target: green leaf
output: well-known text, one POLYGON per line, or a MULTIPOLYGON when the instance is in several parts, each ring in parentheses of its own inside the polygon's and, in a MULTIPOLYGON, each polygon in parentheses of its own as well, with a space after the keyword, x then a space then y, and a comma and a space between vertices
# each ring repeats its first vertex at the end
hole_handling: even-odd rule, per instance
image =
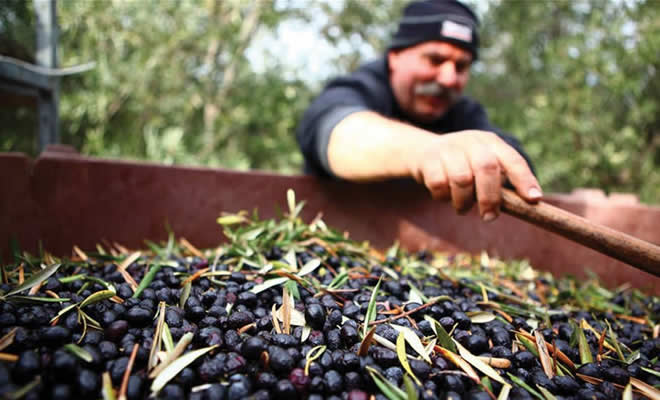
POLYGON ((145 289, 150 285, 154 278, 157 272, 161 269, 162 265, 159 263, 155 263, 157 264, 151 266, 151 267, 140 282, 137 288, 133 294, 131 298, 138 298, 144 289, 145 289))
POLYGON ((590 349, 582 326, 579 326, 577 334, 578 340, 578 347, 580 358, 582 364, 591 363, 593 362, 593 356, 590 349))
POLYGON ((371 367, 372 366, 367 366, 366 369, 374 381, 374 382, 385 396, 390 400, 407 400, 407 393, 403 391, 388 380, 379 372, 371 367))
POLYGON ((506 383, 496 370, 489 365, 485 363, 480 359, 476 356, 471 353, 459 343, 455 341, 456 346, 458 350, 460 356, 462 357, 474 367, 486 375, 490 378, 502 384, 506 384, 506 383))
POLYGON ((175 360, 164 369, 153 381, 150 389, 153 394, 157 393, 172 379, 180 372, 198 358, 217 347, 217 345, 208 347, 188 352, 175 360))
POLYGON ((546 400, 556 400, 556 397, 547 389, 537 384, 536 386, 540 391, 546 400))
POLYGON ((88 363, 93 361, 93 356, 86 350, 73 343, 70 343, 65 345, 62 347, 79 358, 88 363))
POLYGON ((52 275, 60 268, 61 264, 54 264, 34 274, 22 284, 6 293, 3 297, 8 297, 17 293, 27 290, 31 289, 33 287, 38 285, 47 279, 52 275))
POLYGON ((97 303, 104 300, 108 299, 116 295, 115 291, 109 290, 101 290, 90 295, 81 302, 80 307, 81 309, 88 305, 97 303))
POLYGON ((60 310, 56 316, 52 318, 49 322, 52 323, 57 319, 68 312, 69 311, 78 306, 77 305, 76 303, 73 304, 71 304, 64 308, 60 310))
POLYGON ((410 287, 410 289, 408 301, 411 302, 422 304, 424 304, 428 302, 428 298, 415 286, 413 284, 410 280, 408 284, 410 287))
POLYGON ((115 392, 112 386, 112 383, 110 375, 108 371, 105 371, 102 375, 102 400, 116 400, 115 392))
POLYGON ((191 292, 192 282, 193 281, 187 281, 184 286, 181 292, 179 302, 179 306, 182 310, 184 308, 188 298, 189 298, 191 292))
POLYGON ((333 290, 331 289, 336 289, 342 287, 348 279, 348 272, 344 271, 340 273, 330 282, 329 286, 328 284, 328 289, 333 290))
POLYGON ((447 332, 444 328, 437 320, 433 319, 433 322, 437 336, 437 339, 440 346, 449 350, 455 353, 459 352, 458 351, 454 342, 447 332))
POLYGON ((257 294, 272 287, 280 285, 289 280, 289 278, 285 277, 279 277, 277 278, 269 279, 258 285, 255 285, 251 290, 250 288, 250 292, 257 294))
POLYGON ((404 375, 403 379, 404 385, 406 389, 407 397, 408 400, 418 400, 418 397, 417 390, 414 385, 414 384, 408 375, 404 375))
POLYGON ((235 225, 238 224, 242 223, 247 222, 246 218, 240 215, 226 215, 220 217, 216 220, 218 224, 225 226, 235 225))
POLYGON ((523 380, 516 376, 512 374, 507 372, 507 374, 513 383, 523 388, 529 392, 529 393, 535 397, 540 400, 545 400, 545 398, 537 391, 532 388, 523 381, 523 380))
POLYGON ((404 333, 400 332, 397 338, 396 345, 396 351, 399 361, 404 369, 412 378, 420 387, 422 385, 420 381, 414 374, 408 362, 407 358, 405 340, 404 333))
POLYGON ((162 341, 164 345, 167 352, 171 352, 174 347, 173 337, 172 336, 169 328, 167 323, 163 323, 162 337, 162 341))
POLYGON ((365 319, 363 325, 363 337, 366 337, 367 333, 369 329, 369 325, 374 319, 375 321, 377 311, 376 306, 376 301, 378 293, 382 279, 381 277, 372 291, 371 297, 368 306, 365 316, 365 319))
POLYGON ((70 301, 70 298, 61 298, 43 297, 14 295, 6 299, 8 302, 25 304, 29 304, 34 303, 34 304, 43 303, 57 303, 66 302, 70 301))

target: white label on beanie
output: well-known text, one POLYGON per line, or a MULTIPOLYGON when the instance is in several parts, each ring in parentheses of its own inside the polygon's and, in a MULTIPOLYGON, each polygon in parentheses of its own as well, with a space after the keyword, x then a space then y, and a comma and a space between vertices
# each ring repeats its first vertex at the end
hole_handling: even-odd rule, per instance
POLYGON ((472 41, 472 30, 468 26, 457 23, 449 20, 444 20, 442 26, 441 31, 441 35, 446 37, 455 39, 471 43, 472 41))

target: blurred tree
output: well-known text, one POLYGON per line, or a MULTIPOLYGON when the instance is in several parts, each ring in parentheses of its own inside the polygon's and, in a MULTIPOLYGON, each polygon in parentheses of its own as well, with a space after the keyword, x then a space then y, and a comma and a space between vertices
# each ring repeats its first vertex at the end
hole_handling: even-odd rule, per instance
POLYGON ((500 126, 516 134, 524 143, 538 167, 539 177, 546 190, 564 192, 577 187, 597 187, 607 191, 634 192, 647 202, 660 203, 660 87, 658 76, 660 69, 660 2, 649 0, 616 2, 576 1, 563 0, 539 2, 503 0, 492 3, 484 17, 482 33, 484 48, 482 59, 474 70, 471 92, 488 106, 491 118, 500 126))
MULTIPOLYGON (((62 139, 88 155, 154 160, 159 162, 298 172, 302 161, 293 134, 300 115, 330 73, 344 73, 384 50, 406 0, 187 0, 178 2, 113 0, 109 1, 59 1, 61 65, 73 65, 94 60, 98 66, 92 71, 63 80, 60 109, 62 139), (283 25, 296 20, 318 29, 318 41, 333 51, 326 74, 311 82, 300 78, 305 67, 295 69, 282 53, 277 33, 283 25), (249 61, 246 50, 265 37, 270 40, 259 67, 249 61)), ((607 191, 635 192, 646 202, 660 203, 660 31, 660 1, 638 0, 612 2, 584 1, 469 0, 482 16, 482 48, 480 60, 475 64, 469 92, 487 106, 494 123, 520 138, 534 160, 545 191, 565 192, 577 187, 598 187, 607 191)), ((24 47, 33 53, 31 2, 0 0, 0 34, 28 44, 24 47)), ((0 144, 4 150, 24 150, 25 141, 24 126, 2 125, 0 144)), ((307 59, 323 56, 313 51, 307 59)))

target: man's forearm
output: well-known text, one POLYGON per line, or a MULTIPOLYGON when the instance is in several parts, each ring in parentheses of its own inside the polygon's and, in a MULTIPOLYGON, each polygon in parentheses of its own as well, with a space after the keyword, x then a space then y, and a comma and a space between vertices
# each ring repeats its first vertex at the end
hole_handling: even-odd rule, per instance
POLYGON ((345 118, 335 126, 330 137, 327 150, 328 162, 333 173, 341 178, 353 181, 372 181, 404 177, 413 177, 415 168, 414 163, 416 154, 423 150, 424 144, 432 139, 433 134, 400 122, 388 119, 376 113, 369 111, 361 111, 352 114, 345 118))

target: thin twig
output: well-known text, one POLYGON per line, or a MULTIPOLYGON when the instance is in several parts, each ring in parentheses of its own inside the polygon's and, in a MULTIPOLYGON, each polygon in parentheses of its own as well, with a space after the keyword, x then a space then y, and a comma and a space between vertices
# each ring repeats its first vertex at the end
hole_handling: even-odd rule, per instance
POLYGON ((126 400, 126 394, 129 380, 137 353, 139 347, 139 343, 135 343, 133 347, 132 352, 127 365, 126 370, 123 377, 118 398, 120 400, 126 400))
POLYGON ((375 325, 390 322, 403 317, 407 317, 409 315, 424 309, 431 306, 437 302, 437 300, 434 300, 419 306, 411 310, 407 311, 395 316, 391 317, 385 319, 372 321, 369 325, 375 325))

